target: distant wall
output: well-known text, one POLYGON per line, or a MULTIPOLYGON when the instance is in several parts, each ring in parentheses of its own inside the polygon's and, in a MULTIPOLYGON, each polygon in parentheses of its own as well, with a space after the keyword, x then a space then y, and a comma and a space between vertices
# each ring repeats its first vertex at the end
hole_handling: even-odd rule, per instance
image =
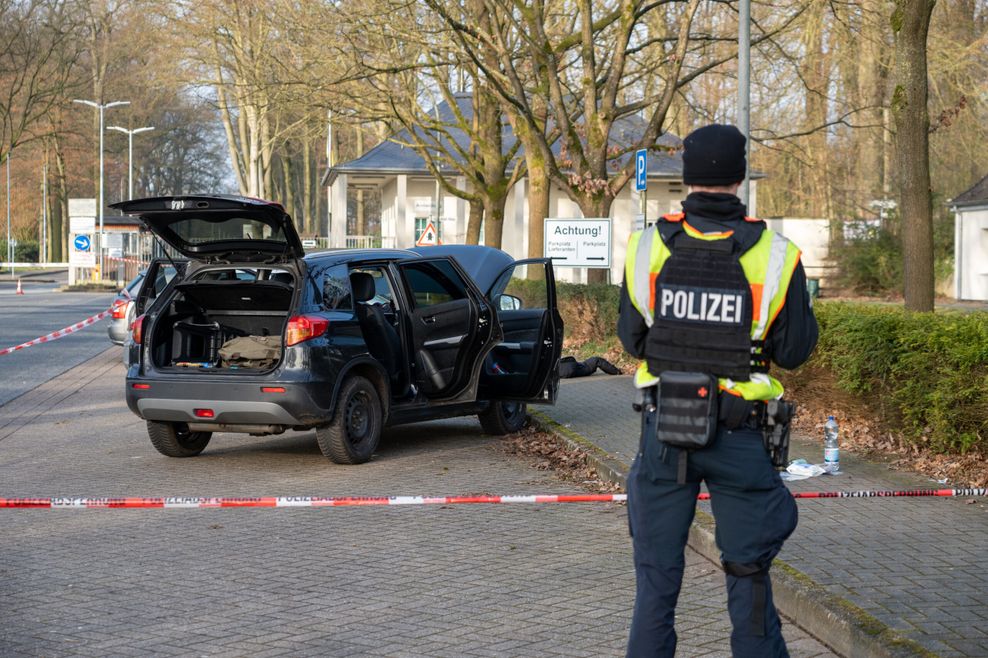
POLYGON ((955 220, 955 295, 958 299, 969 300, 988 301, 988 207, 982 208, 959 209, 956 213, 955 220))
POLYGON ((796 244, 802 251, 801 260, 808 278, 817 278, 821 280, 821 285, 829 285, 830 280, 835 273, 835 269, 827 263, 829 252, 829 221, 825 219, 813 218, 774 218, 765 220, 769 228, 782 234, 796 244))

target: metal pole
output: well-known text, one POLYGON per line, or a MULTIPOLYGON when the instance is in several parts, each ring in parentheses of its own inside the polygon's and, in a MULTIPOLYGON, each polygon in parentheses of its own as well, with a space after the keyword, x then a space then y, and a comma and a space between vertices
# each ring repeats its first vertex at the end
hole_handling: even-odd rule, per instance
POLYGON ((133 199, 133 136, 139 133, 154 130, 154 127, 143 127, 132 130, 118 126, 108 126, 107 129, 118 131, 128 135, 128 199, 133 199))
POLYGON ((47 246, 48 242, 48 236, 47 225, 48 221, 47 208, 47 162, 43 162, 43 176, 42 191, 43 195, 42 230, 41 262, 46 263, 48 262, 47 246))
MULTIPOLYGON (((750 163, 750 17, 750 0, 739 0, 739 34, 738 39, 739 47, 738 84, 738 128, 746 138, 746 160, 750 163)), ((748 204, 750 188, 750 165, 749 163, 740 191, 740 198, 744 204, 748 204)))
POLYGON ((133 199, 133 132, 128 132, 128 200, 133 199))
POLYGON ((14 259, 14 252, 12 243, 10 206, 11 202, 10 173, 10 158, 11 152, 8 151, 6 162, 6 207, 7 229, 7 258, 11 265, 11 274, 13 277, 14 271, 13 263, 14 259))
POLYGON ((104 113, 105 105, 101 104, 99 106, 99 197, 98 201, 99 205, 98 211, 99 217, 99 240, 98 263, 100 280, 102 281, 104 277, 103 260, 104 238, 104 113))

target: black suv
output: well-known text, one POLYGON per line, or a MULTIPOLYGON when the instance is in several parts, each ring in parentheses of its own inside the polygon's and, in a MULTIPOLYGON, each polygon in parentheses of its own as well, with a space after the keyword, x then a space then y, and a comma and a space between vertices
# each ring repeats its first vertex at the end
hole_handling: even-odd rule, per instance
POLYGON ((384 426, 477 413, 485 431, 501 435, 523 427, 527 402, 555 402, 563 327, 557 308, 552 263, 545 259, 516 261, 500 250, 479 246, 453 245, 400 250, 332 250, 306 255, 291 219, 280 204, 241 197, 187 196, 125 201, 112 206, 140 218, 150 231, 189 261, 184 273, 161 285, 155 269, 169 265, 164 259, 153 261, 138 296, 125 397, 131 410, 146 421, 150 438, 157 451, 172 457, 196 456, 206 447, 213 431, 265 435, 313 428, 322 453, 337 463, 354 464, 370 460, 384 426), (523 287, 527 305, 511 292, 523 287), (522 273, 537 281, 520 282, 522 273))

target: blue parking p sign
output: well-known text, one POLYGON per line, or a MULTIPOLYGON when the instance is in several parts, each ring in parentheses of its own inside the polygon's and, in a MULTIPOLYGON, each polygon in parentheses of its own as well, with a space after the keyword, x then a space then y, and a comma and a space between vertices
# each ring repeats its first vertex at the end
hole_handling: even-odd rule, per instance
POLYGON ((77 235, 74 239, 73 243, 76 250, 79 251, 86 252, 90 250, 91 246, 91 241, 88 235, 77 235))
POLYGON ((635 188, 636 192, 641 192, 646 190, 647 182, 647 149, 641 149, 636 152, 635 161, 636 165, 635 188))

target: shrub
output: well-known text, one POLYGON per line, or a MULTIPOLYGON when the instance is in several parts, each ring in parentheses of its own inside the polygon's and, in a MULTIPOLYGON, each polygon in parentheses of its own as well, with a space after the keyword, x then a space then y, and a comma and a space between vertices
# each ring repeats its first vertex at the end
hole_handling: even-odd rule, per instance
MULTIPOLYGON (((14 251, 14 260, 17 262, 38 262, 39 258, 39 244, 37 240, 19 240, 15 246, 14 251)), ((0 240, 0 260, 6 260, 7 254, 7 244, 5 240, 0 240)))
MULTIPOLYGON (((903 254, 900 224, 897 214, 893 211, 880 227, 868 226, 859 229, 860 237, 844 240, 840 247, 831 251, 840 271, 838 279, 840 285, 860 293, 873 294, 899 293, 903 286, 903 254)), ((935 277, 937 281, 948 279, 953 271, 954 223, 948 212, 936 212, 933 219, 933 240, 935 277)))
POLYGON ((973 448, 988 450, 988 313, 909 313, 898 307, 840 303, 821 303, 815 308, 822 334, 813 360, 831 369, 840 387, 849 392, 869 396, 887 419, 902 430, 906 438, 938 452, 965 452, 973 448))
MULTIPOLYGON (((608 284, 596 284, 588 285, 557 282, 556 286, 559 310, 565 324, 565 335, 568 341, 579 343, 590 341, 603 341, 616 335, 620 287, 608 284)), ((520 297, 526 306, 544 305, 545 285, 544 281, 517 279, 511 280, 506 293, 520 297)))

